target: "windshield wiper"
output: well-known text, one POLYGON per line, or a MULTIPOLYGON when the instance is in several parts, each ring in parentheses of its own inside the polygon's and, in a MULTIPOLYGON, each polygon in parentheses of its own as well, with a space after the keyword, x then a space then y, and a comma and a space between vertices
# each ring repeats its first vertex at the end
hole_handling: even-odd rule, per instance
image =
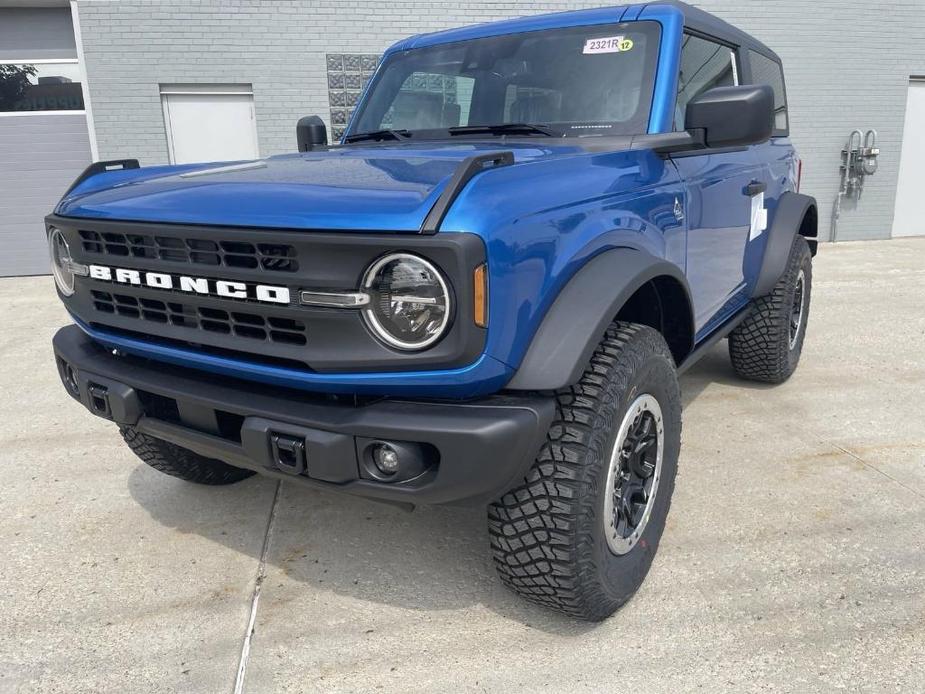
POLYGON ((387 139, 400 140, 411 137, 410 131, 403 129, 394 130, 392 129, 383 129, 362 133, 357 133, 349 135, 344 138, 344 143, 350 143, 362 141, 379 141, 387 139))
POLYGON ((487 133, 488 134, 539 134, 551 137, 561 137, 562 133, 544 125, 524 123, 507 123, 503 124, 474 125, 450 127, 447 131, 452 135, 475 134, 487 133))

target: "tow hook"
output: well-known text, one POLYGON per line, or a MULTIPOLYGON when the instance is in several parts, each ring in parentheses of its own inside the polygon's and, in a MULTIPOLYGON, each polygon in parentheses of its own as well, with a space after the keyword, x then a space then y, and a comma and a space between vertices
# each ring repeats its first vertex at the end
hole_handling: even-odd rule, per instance
POLYGON ((306 471, 307 466, 305 444, 304 440, 293 436, 277 433, 271 433, 271 448, 274 463, 278 469, 288 474, 301 475, 306 471))
POLYGON ((108 388, 91 382, 88 386, 89 401, 92 411, 99 416, 112 420, 112 410, 109 401, 108 388))

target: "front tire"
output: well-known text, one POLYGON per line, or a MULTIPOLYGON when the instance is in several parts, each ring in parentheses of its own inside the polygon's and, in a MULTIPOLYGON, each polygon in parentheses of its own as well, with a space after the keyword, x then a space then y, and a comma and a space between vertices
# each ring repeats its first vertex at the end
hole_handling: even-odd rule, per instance
POLYGON ((581 619, 596 621, 611 615, 636 592, 648 572, 666 523, 676 474, 681 432, 681 405, 675 365, 667 344, 657 331, 637 324, 615 323, 608 330, 578 384, 558 392, 557 414, 540 454, 522 481, 489 507, 489 531, 495 565, 503 583, 527 599, 581 619))
POLYGON ((242 480, 256 474, 252 471, 235 467, 214 459, 205 457, 171 443, 144 434, 131 427, 124 427, 119 430, 127 445, 142 461, 161 472, 186 481, 206 485, 228 485, 242 480))
POLYGON ((777 384, 786 381, 793 374, 799 362, 808 322, 812 284, 812 257, 806 239, 798 233, 793 242, 786 269, 770 294, 756 300, 749 316, 729 335, 728 346, 733 368, 739 376, 751 380, 777 384))

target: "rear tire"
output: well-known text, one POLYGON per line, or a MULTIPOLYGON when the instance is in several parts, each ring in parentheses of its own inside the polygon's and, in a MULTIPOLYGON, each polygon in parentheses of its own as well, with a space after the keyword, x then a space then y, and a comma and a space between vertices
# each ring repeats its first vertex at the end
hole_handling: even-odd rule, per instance
POLYGON ((217 460, 205 457, 171 443, 144 434, 131 427, 122 427, 120 432, 127 445, 142 461, 161 472, 186 481, 207 485, 223 485, 235 483, 254 475, 253 471, 237 468, 217 460))
POLYGON ((812 258, 806 238, 798 234, 794 239, 785 271, 770 294, 755 300, 751 313, 729 336, 729 352, 733 367, 737 374, 746 379, 770 383, 782 383, 792 375, 799 362, 808 323, 812 284, 812 258))
POLYGON ((657 331, 637 324, 615 323, 608 330, 577 385, 557 392, 557 416, 550 428, 545 445, 523 480, 489 507, 489 532, 495 566, 504 584, 526 599, 578 618, 595 621, 608 617, 635 593, 648 572, 665 525, 676 475, 681 429, 681 401, 674 362, 667 344, 657 331))

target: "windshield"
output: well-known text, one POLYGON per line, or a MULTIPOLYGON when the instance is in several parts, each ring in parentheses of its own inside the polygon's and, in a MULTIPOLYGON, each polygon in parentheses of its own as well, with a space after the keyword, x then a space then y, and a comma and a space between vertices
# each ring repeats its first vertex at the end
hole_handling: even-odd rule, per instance
POLYGON ((398 52, 389 56, 378 72, 347 136, 391 130, 393 139, 515 135, 536 136, 636 135, 647 131, 659 41, 659 26, 653 21, 544 30, 493 37, 398 52), (538 125, 542 128, 495 128, 506 125, 538 125))

